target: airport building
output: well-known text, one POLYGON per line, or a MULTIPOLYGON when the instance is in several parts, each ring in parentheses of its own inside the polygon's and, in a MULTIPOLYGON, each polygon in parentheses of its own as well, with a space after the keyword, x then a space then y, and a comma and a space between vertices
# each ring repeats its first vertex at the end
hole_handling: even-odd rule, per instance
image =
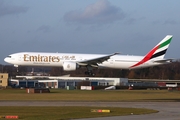
MULTIPOLYGON (((22 80, 18 79, 10 79, 10 82, 12 86, 17 87, 38 87, 55 88, 67 88, 67 86, 70 86, 75 87, 84 85, 89 86, 121 86, 119 85, 124 86, 128 84, 128 79, 126 78, 107 78, 89 77, 49 77, 52 79, 42 79, 46 77, 41 76, 41 78, 37 77, 39 78, 34 77, 34 79, 30 79, 26 79, 26 76, 17 76, 22 78, 20 79, 22 80)), ((29 76, 27 77, 29 78, 29 76)))
POLYGON ((0 73, 0 88, 3 87, 7 87, 8 85, 8 73, 0 73))
POLYGON ((180 86, 180 80, 169 80, 151 79, 137 79, 119 78, 112 78, 94 77, 69 77, 68 75, 66 76, 16 76, 16 79, 9 79, 9 82, 12 87, 25 88, 32 88, 36 87, 41 88, 61 88, 65 89, 70 88, 78 88, 81 86, 92 86, 97 88, 96 86, 101 87, 114 86, 118 86, 119 89, 126 89, 130 87, 133 87, 133 89, 139 89, 156 88, 165 89, 170 87, 179 88, 180 86))

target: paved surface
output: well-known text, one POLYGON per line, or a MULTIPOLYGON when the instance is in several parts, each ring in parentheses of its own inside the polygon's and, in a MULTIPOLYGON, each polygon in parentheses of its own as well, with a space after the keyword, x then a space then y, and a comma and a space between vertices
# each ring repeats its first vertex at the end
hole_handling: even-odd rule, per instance
POLYGON ((48 101, 50 102, 27 101, 21 101, 23 102, 17 101, 0 101, 0 106, 94 106, 113 107, 124 107, 143 108, 147 108, 157 110, 161 112, 157 113, 150 114, 144 115, 135 115, 123 116, 109 117, 97 118, 79 119, 80 120, 119 120, 132 120, 130 119, 137 120, 145 120, 143 119, 150 120, 180 120, 180 102, 54 102, 48 101))

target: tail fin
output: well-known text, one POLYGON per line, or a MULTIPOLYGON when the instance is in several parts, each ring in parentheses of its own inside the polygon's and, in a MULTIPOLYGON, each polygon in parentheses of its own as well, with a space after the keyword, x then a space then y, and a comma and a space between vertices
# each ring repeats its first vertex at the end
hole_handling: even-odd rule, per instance
POLYGON ((167 35, 164 39, 153 48, 145 57, 147 56, 151 59, 155 58, 159 58, 163 59, 168 48, 172 39, 172 35, 167 35))
POLYGON ((167 35, 164 39, 155 46, 152 50, 147 53, 143 59, 134 65, 130 67, 132 68, 142 64, 148 61, 148 60, 156 58, 163 59, 167 50, 172 39, 172 35, 167 35))

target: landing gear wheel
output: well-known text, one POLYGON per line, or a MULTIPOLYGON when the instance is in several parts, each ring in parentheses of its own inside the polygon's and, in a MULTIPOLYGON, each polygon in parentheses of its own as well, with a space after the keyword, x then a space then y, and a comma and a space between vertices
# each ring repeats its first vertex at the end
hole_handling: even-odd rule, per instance
POLYGON ((86 66, 87 70, 85 73, 87 75, 91 76, 95 76, 94 72, 93 74, 93 70, 92 66, 88 65, 86 66))

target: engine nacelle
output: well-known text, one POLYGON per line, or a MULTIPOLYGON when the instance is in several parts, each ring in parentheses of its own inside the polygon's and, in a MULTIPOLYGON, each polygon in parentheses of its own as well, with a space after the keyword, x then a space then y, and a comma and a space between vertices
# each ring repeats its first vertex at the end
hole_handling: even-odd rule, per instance
POLYGON ((77 69, 79 67, 77 63, 73 62, 64 62, 63 65, 63 70, 66 71, 73 71, 77 69))

